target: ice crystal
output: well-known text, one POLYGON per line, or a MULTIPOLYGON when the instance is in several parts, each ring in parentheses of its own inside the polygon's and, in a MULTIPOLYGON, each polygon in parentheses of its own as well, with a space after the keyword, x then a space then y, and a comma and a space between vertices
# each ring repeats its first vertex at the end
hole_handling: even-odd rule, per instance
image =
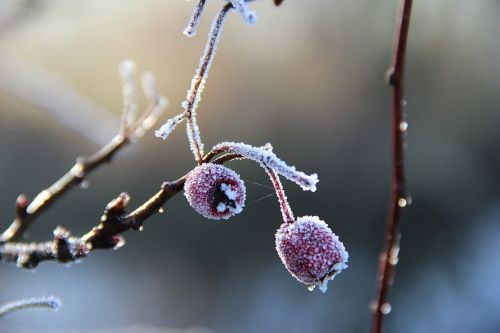
POLYGON ((196 34, 196 30, 200 20, 200 18, 204 8, 206 0, 199 0, 193 12, 189 22, 187 26, 184 30, 183 32, 186 36, 191 37, 195 35, 196 34))
POLYGON ((255 24, 257 17, 255 11, 249 9, 247 5, 245 0, 230 0, 231 3, 234 9, 238 11, 243 18, 246 23, 251 24, 255 24))
POLYGON ((255 147, 244 143, 228 142, 222 142, 213 147, 213 152, 232 152, 259 163, 264 167, 274 170, 278 174, 299 185, 304 190, 312 191, 312 192, 316 191, 316 185, 319 180, 317 174, 308 175, 300 171, 297 171, 294 166, 290 166, 276 156, 272 151, 272 146, 269 144, 263 147, 255 147))
POLYGON ((188 174, 184 187, 186 197, 189 203, 194 210, 203 216, 210 219, 227 219, 239 213, 243 210, 245 203, 246 191, 244 183, 236 172, 221 165, 209 163, 205 163, 195 168, 188 174))
POLYGON ((185 119, 185 115, 183 113, 167 120, 159 129, 155 131, 155 136, 164 140, 166 140, 170 134, 177 126, 179 124, 185 119))
POLYGON ((6 314, 22 310, 31 309, 51 309, 56 311, 60 308, 62 303, 60 299, 53 296, 49 296, 51 297, 46 297, 26 299, 19 300, 8 303, 0 306, 0 317, 6 314))
POLYGON ((347 268, 348 254, 343 244, 335 234, 331 230, 325 222, 321 220, 316 216, 299 217, 294 223, 283 223, 278 230, 276 234, 276 249, 283 263, 287 269, 298 281, 303 283, 310 287, 318 286, 323 293, 327 290, 327 282, 332 279, 345 268, 347 268))
POLYGON ((199 65, 191 82, 191 86, 187 93, 186 99, 182 104, 183 107, 188 118, 187 134, 190 142, 190 146, 196 160, 200 160, 203 153, 203 145, 196 119, 196 110, 201 98, 201 94, 204 89, 206 79, 217 49, 217 47, 227 12, 232 8, 230 6, 225 5, 214 20, 209 35, 203 55, 201 56, 199 65))

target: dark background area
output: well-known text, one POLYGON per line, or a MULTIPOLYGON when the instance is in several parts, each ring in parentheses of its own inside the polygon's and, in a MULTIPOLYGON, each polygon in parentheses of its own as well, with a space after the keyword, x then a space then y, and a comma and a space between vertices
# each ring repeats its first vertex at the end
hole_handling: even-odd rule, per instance
MULTIPOLYGON (((288 274, 274 250, 274 234, 282 219, 275 196, 259 200, 273 191, 253 183, 271 186, 264 172, 254 162, 240 161, 229 164, 246 180, 248 202, 243 213, 226 222, 208 221, 195 213, 180 194, 165 206, 165 212, 148 220, 143 231, 126 233, 127 245, 118 251, 96 251, 79 263, 67 267, 47 262, 32 272, 2 263, 0 302, 45 295, 61 296, 65 306, 57 313, 36 311, 14 314, 0 320, 0 332, 336 332, 368 332, 370 317, 369 304, 374 295, 378 253, 382 245, 390 182, 390 95, 383 77, 389 63, 398 1, 358 0, 285 1, 279 8, 264 0, 251 3, 259 16, 256 26, 247 26, 236 13, 229 16, 198 113, 203 137, 207 148, 221 141, 241 141, 258 146, 271 141, 278 155, 307 173, 318 172, 320 181, 317 193, 302 192, 296 185, 283 181, 295 215, 319 215, 338 234, 349 252, 349 268, 330 283, 328 293, 310 292, 288 274)), ((413 204, 403 212, 401 258, 391 299, 392 311, 385 321, 386 332, 459 332, 491 333, 500 331, 500 131, 500 19, 500 5, 497 1, 415 0, 408 50, 406 84, 408 130, 407 171, 413 204)), ((209 1, 197 36, 189 40, 181 34, 193 8, 194 2, 153 0, 29 1, 4 0, 0 2, 0 215, 3 230, 14 217, 14 200, 20 192, 32 197, 69 170, 77 156, 91 154, 117 131, 122 98, 117 66, 125 57, 135 59, 139 70, 155 71, 161 91, 171 102, 161 122, 178 113, 204 45, 208 28, 222 1, 209 1)), ((27 240, 49 240, 56 225, 62 225, 79 235, 96 225, 107 202, 123 190, 131 194, 133 207, 154 193, 162 181, 176 179, 195 166, 182 126, 164 143, 150 133, 90 176, 90 188, 72 190, 36 222, 26 235, 27 240)))

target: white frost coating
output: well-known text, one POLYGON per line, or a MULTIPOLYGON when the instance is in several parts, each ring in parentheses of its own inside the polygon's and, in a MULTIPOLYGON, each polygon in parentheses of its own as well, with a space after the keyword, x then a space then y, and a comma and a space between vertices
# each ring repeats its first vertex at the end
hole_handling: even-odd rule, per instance
POLYGON ((245 0, 230 0, 230 1, 232 5, 240 14, 243 18, 246 23, 251 24, 255 24, 257 19, 257 15, 256 15, 255 11, 249 9, 247 5, 245 0))
POLYGON ((299 185, 304 190, 315 192, 316 190, 316 184, 319 182, 317 174, 308 175, 300 171, 297 171, 294 166, 290 166, 280 159, 272 152, 271 145, 268 144, 263 147, 255 147, 244 143, 226 142, 222 142, 213 147, 213 151, 220 152, 232 152, 259 163, 264 167, 270 168, 278 174, 299 185))
POLYGON ((318 284, 319 288, 319 289, 322 293, 326 293, 328 289, 328 285, 329 279, 324 279, 323 281, 318 284))
POLYGON ((195 160, 201 159, 204 154, 204 145, 201 139, 200 131, 197 122, 196 118, 192 114, 191 118, 188 118, 187 127, 186 129, 191 151, 192 151, 195 157, 195 160))
POLYGON ((207 218, 216 220, 227 219, 241 212, 245 206, 246 192, 244 183, 236 172, 221 165, 209 163, 205 163, 196 167, 187 175, 184 187, 184 193, 186 198, 193 209, 200 214, 207 218), (222 193, 226 198, 220 197, 222 193))
POLYGON ((199 0, 193 12, 189 22, 186 28, 184 29, 183 34, 187 36, 188 37, 193 37, 196 33, 196 29, 199 23, 201 15, 203 11, 206 0, 199 0))
POLYGON ((226 205, 224 203, 220 202, 217 206, 216 208, 218 212, 224 212, 226 209, 226 205))
POLYGON ((187 93, 186 100, 181 104, 185 111, 189 119, 187 129, 187 133, 189 140, 191 149, 197 161, 203 153, 203 145, 196 119, 196 110, 201 98, 201 94, 204 88, 207 76, 216 52, 218 43, 220 39, 220 35, 226 15, 229 9, 227 6, 224 6, 212 23, 212 25, 203 55, 201 56, 199 65, 191 82, 191 86, 187 93))
POLYGON ((59 310, 62 304, 61 300, 53 296, 45 297, 27 299, 17 300, 0 306, 0 317, 10 313, 22 310, 33 309, 51 309, 57 311, 59 310))
POLYGON ((223 183, 222 183, 220 187, 221 189, 229 200, 236 200, 237 196, 237 191, 232 190, 231 186, 227 184, 223 183))
POLYGON ((177 126, 179 124, 185 119, 185 117, 184 113, 181 113, 174 117, 167 120, 159 129, 155 131, 155 136, 164 140, 166 140, 170 134, 177 126))
POLYGON ((123 104, 122 119, 122 126, 125 127, 131 124, 135 121, 137 112, 137 105, 136 88, 134 80, 134 77, 136 69, 135 63, 131 60, 125 60, 120 63, 118 70, 122 81, 123 104))

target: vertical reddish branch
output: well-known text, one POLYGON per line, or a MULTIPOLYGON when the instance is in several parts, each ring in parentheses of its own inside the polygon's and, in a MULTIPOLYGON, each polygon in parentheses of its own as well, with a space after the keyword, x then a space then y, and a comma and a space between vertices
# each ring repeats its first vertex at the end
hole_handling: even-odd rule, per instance
POLYGON ((399 245, 399 233, 398 228, 400 220, 401 211, 409 202, 406 186, 404 151, 404 139, 407 126, 404 117, 404 91, 403 86, 405 57, 412 5, 412 0, 401 0, 394 41, 392 61, 389 71, 389 82, 392 92, 392 173, 392 185, 390 207, 385 234, 385 243, 379 257, 380 263, 378 278, 378 292, 372 308, 373 312, 371 328, 371 333, 382 333, 383 316, 389 313, 391 308, 388 302, 388 295, 394 276, 394 268, 398 261, 399 245))

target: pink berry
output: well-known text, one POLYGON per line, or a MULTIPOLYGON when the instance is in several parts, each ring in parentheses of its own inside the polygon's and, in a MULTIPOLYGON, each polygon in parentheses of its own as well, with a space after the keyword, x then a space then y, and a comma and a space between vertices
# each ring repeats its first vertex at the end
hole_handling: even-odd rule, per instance
POLYGON ((335 234, 331 230, 325 222, 321 220, 316 216, 305 216, 298 218, 294 223, 283 223, 278 230, 276 234, 276 248, 282 261, 290 273, 299 281, 307 285, 311 291, 318 284, 321 291, 325 292, 327 288, 327 282, 347 267, 348 254, 343 244, 335 234))
POLYGON ((205 163, 194 168, 187 176, 184 188, 186 198, 193 209, 204 217, 217 220, 222 219, 227 219, 239 213, 243 210, 246 196, 246 191, 244 183, 236 172, 221 165, 209 163, 205 163))

